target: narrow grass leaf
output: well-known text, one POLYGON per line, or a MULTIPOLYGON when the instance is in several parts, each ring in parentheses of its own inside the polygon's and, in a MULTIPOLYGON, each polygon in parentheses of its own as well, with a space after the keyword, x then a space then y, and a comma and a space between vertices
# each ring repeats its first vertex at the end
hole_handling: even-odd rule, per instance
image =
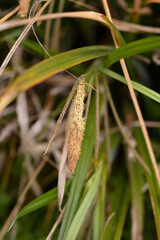
POLYGON ((95 174, 94 179, 88 190, 88 191, 81 204, 74 218, 68 231, 67 235, 65 239, 68 240, 73 239, 71 240, 75 240, 78 233, 85 217, 89 208, 90 207, 93 200, 97 191, 99 185, 101 172, 102 168, 100 168, 95 174))
POLYGON ((111 31, 114 31, 114 33, 116 36, 119 43, 119 46, 121 46, 125 44, 125 41, 121 33, 120 32, 112 22, 106 17, 105 18, 106 22, 109 24, 111 31))
POLYGON ((7 88, 5 92, 0 98, 0 112, 22 91, 24 91, 42 82, 49 77, 53 76, 53 75, 71 67, 86 61, 97 58, 107 55, 109 51, 113 48, 102 45, 100 46, 93 46, 85 47, 73 50, 59 54, 41 62, 35 65, 26 71, 21 75, 17 77, 13 83, 7 88))
POLYGON ((132 154, 130 154, 130 150, 128 148, 128 166, 130 182, 132 199, 132 207, 131 211, 132 221, 132 239, 142 239, 143 231, 143 225, 144 209, 144 205, 142 189, 143 183, 142 178, 143 180, 142 172, 142 168, 140 168, 140 166, 138 162, 132 154))
MULTIPOLYGON (((51 202, 58 199, 58 191, 57 187, 45 193, 39 197, 35 199, 28 204, 21 210, 20 211, 13 221, 9 229, 10 230, 13 225, 17 219, 18 219, 36 210, 37 210, 42 207, 47 205, 51 202)), ((66 182, 65 191, 65 193, 68 192, 71 181, 72 180, 70 180, 66 182)))
MULTIPOLYGON (((138 83, 134 81, 131 81, 133 88, 139 92, 150 98, 159 103, 160 103, 160 94, 146 87, 141 84, 138 83)), ((125 78, 119 74, 112 71, 108 69, 101 67, 100 66, 99 71, 110 77, 112 77, 112 78, 117 80, 127 85, 125 78)))
POLYGON ((109 66, 123 58, 127 58, 141 53, 150 51, 154 49, 160 48, 160 37, 158 36, 153 36, 155 37, 150 37, 132 42, 118 48, 114 50, 110 53, 109 53, 104 62, 104 65, 108 67, 109 66))

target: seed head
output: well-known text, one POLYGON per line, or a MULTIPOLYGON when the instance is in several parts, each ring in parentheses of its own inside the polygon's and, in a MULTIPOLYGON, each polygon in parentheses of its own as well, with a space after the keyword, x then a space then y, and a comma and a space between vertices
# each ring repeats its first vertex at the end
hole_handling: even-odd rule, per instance
POLYGON ((27 17, 29 9, 30 4, 30 0, 19 0, 20 7, 19 10, 18 15, 22 17, 23 18, 27 17))
POLYGON ((84 93, 85 95, 84 88, 84 81, 83 79, 79 81, 79 84, 77 88, 77 93, 74 100, 74 104, 70 120, 69 125, 69 130, 70 134, 69 135, 68 154, 68 167, 71 172, 74 173, 81 150, 81 146, 83 138, 85 126, 85 121, 83 117, 84 105, 84 93))

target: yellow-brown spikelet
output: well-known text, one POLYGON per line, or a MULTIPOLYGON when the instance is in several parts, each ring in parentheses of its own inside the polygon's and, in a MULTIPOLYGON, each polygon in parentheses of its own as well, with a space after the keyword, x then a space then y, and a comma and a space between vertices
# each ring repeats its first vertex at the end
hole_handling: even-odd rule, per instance
POLYGON ((79 84, 77 88, 77 93, 75 97, 74 102, 73 108, 71 116, 69 123, 69 134, 68 153, 68 168, 73 174, 76 167, 77 161, 78 161, 81 150, 81 145, 82 143, 85 126, 85 119, 83 118, 84 104, 84 94, 85 96, 84 87, 84 81, 83 79, 79 81, 79 84))
POLYGON ((30 4, 30 0, 19 0, 19 6, 20 6, 19 10, 18 15, 23 18, 27 17, 29 9, 30 4))

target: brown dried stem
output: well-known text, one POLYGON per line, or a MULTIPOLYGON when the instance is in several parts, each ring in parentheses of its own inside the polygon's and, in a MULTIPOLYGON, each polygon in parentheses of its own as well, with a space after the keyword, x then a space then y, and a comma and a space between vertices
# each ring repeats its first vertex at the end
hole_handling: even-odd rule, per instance
MULTIPOLYGON (((59 167, 58 178, 58 205, 59 211, 62 211, 61 206, 63 199, 65 186, 66 178, 66 170, 65 165, 67 158, 68 146, 69 134, 69 130, 67 129, 66 131, 66 135, 63 148, 62 151, 59 167)), ((68 125, 67 123, 67 127, 68 129, 68 125)))
MULTIPOLYGON (((57 19, 55 23, 54 28, 52 39, 51 47, 57 51, 59 51, 60 35, 61 19, 57 19)), ((62 12, 64 7, 65 1, 63 0, 59 0, 58 13, 62 12)))
POLYGON ((104 80, 104 85, 108 99, 109 102, 115 119, 122 135, 124 138, 126 142, 135 156, 139 162, 149 174, 150 172, 150 170, 147 165, 146 165, 141 157, 135 149, 134 147, 133 149, 132 142, 131 144, 130 140, 125 131, 123 128, 123 126, 117 112, 111 95, 108 85, 107 81, 104 80))
MULTIPOLYGON (((35 17, 32 18, 27 26, 19 37, 15 43, 12 47, 2 64, 0 68, 0 78, 5 68, 9 62, 14 53, 19 45, 26 35, 32 26, 38 19, 38 18, 42 13, 44 10, 48 5, 50 1, 51 0, 48 0, 35 16, 35 17)), ((22 21, 17 20, 20 22, 22 21)))
POLYGON ((85 117, 85 122, 87 120, 89 109, 90 103, 92 92, 92 88, 90 88, 88 94, 87 103, 86 104, 85 117))
POLYGON ((106 148, 107 164, 107 170, 110 175, 111 169, 110 154, 111 150, 110 149, 110 135, 109 122, 108 107, 108 98, 106 94, 104 92, 104 120, 105 130, 106 144, 106 148))
POLYGON ((44 155, 46 154, 53 140, 56 135, 57 131, 58 130, 63 119, 66 112, 71 101, 77 87, 78 81, 76 81, 72 89, 66 102, 59 117, 57 121, 56 126, 53 133, 51 138, 49 142, 45 152, 44 155))
MULTIPOLYGON (((48 49, 49 45, 49 41, 50 35, 49 37, 50 33, 51 23, 51 19, 46 22, 45 35, 44 44, 46 49, 48 49)), ((48 12, 50 14, 52 11, 54 7, 55 1, 53 1, 55 0, 51 1, 48 12)))
MULTIPOLYGON (((41 16, 37 19, 34 21, 42 21, 59 18, 81 18, 93 20, 100 22, 105 25, 106 25, 106 21, 104 20, 104 16, 103 14, 91 11, 78 11, 76 12, 65 12, 61 13, 45 14, 41 16)), ((130 23, 116 19, 113 19, 113 22, 117 29, 123 31, 130 32, 149 33, 160 34, 160 28, 156 27, 146 26, 130 23)), ((22 19, 20 20, 22 21, 16 20, 7 21, 0 25, 0 31, 2 31, 16 27, 25 25, 29 23, 34 19, 32 18, 28 19, 22 19)))
POLYGON ((99 148, 99 137, 100 133, 99 124, 100 126, 99 119, 99 82, 97 72, 95 72, 95 76, 96 88, 97 92, 96 90, 96 132, 95 147, 95 165, 96 167, 96 162, 98 158, 99 148))
POLYGON ((17 7, 5 16, 1 19, 0 20, 0 24, 1 24, 11 17, 12 16, 19 10, 19 6, 17 7))
POLYGON ((65 206, 59 216, 57 220, 53 226, 51 230, 46 239, 47 240, 51 240, 52 238, 52 236, 54 232, 62 220, 65 210, 66 206, 65 206))

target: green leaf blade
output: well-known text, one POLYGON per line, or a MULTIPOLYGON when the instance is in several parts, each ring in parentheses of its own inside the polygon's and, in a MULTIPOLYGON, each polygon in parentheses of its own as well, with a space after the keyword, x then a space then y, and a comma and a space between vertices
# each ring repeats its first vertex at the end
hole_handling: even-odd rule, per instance
MULTIPOLYGON (((139 92, 150 98, 159 103, 160 103, 160 94, 148 88, 147 87, 132 80, 131 82, 134 89, 139 92)), ((124 77, 119 74, 112 71, 108 69, 101 67, 99 68, 100 72, 101 72, 108 76, 121 82, 122 83, 126 84, 127 86, 127 83, 124 77)))
POLYGON ((4 94, 0 99, 0 112, 21 92, 26 90, 42 82, 46 79, 64 70, 69 68, 86 61, 101 57, 107 55, 109 51, 113 48, 102 45, 103 46, 92 46, 76 49, 56 55, 35 65, 26 71, 15 80, 8 88, 4 94))
MULTIPOLYGON (((13 225, 15 222, 15 221, 24 216, 32 212, 41 208, 42 207, 47 205, 51 202, 55 200, 57 200, 58 196, 58 191, 57 187, 43 194, 32 201, 28 204, 22 209, 20 211, 13 221, 9 229, 10 230, 13 225)), ((68 192, 71 181, 70 179, 69 181, 67 181, 65 188, 65 193, 68 192)))
POLYGON ((127 58, 135 55, 138 54, 145 52, 150 51, 154 49, 160 48, 160 37, 158 36, 153 36, 155 37, 150 37, 132 42, 118 48, 114 50, 110 53, 108 55, 106 59, 104 64, 108 67, 109 66, 123 58, 127 58))
POLYGON ((85 217, 90 206, 97 191, 99 185, 101 172, 102 168, 100 168, 96 173, 94 177, 94 179, 91 186, 90 187, 83 200, 80 207, 79 208, 74 218, 68 231, 67 235, 65 239, 68 240, 73 239, 71 240, 75 240, 78 233, 85 217))

